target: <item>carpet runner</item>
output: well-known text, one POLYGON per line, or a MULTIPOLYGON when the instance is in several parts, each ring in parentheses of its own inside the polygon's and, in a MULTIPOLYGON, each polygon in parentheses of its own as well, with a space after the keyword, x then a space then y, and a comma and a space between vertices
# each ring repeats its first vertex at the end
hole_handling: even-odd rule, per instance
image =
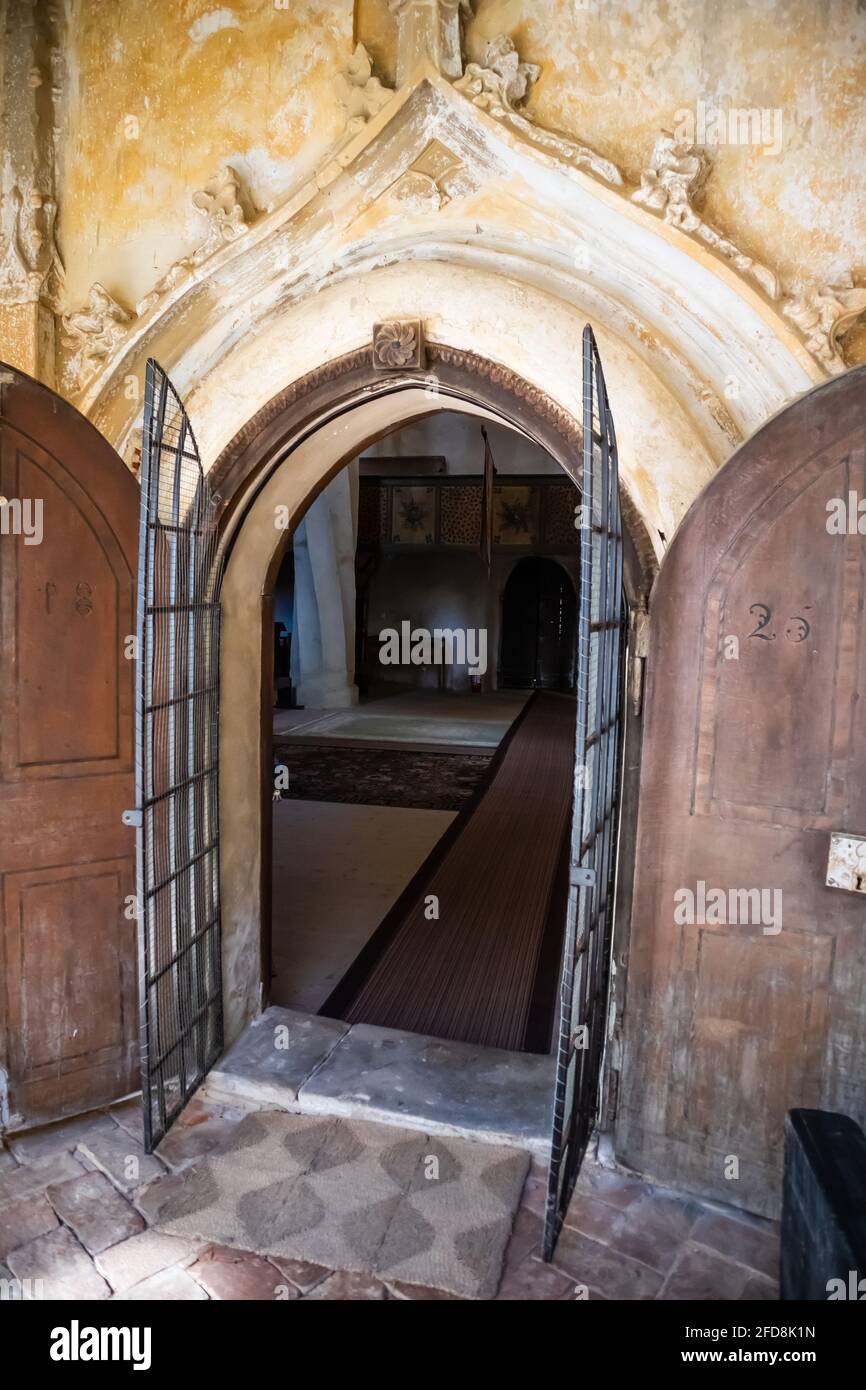
POLYGON ((458 816, 322 1008, 322 1015, 510 1050, 548 1051, 565 917, 569 831, 573 776, 575 708, 573 698, 541 691, 533 697, 499 749, 484 794, 458 816))

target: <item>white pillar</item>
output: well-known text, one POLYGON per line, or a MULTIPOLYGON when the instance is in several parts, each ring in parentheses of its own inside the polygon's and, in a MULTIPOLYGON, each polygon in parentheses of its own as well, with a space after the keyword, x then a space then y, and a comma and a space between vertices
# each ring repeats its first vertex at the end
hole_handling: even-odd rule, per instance
POLYGON ((292 668, 300 703, 311 708, 340 708, 354 705, 359 697, 354 677, 355 637, 355 555, 357 532, 358 463, 353 463, 339 473, 312 504, 295 535, 293 546, 295 574, 294 623, 292 641, 292 668))

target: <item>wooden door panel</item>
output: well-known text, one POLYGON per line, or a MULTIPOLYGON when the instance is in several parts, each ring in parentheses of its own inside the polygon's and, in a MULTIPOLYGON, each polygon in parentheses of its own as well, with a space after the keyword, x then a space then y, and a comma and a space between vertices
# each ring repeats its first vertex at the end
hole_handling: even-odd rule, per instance
POLYGON ((130 773, 125 776, 51 779, 45 782, 46 795, 42 799, 32 796, 32 782, 22 781, 0 784, 3 836, 0 864, 26 869, 48 866, 64 854, 60 848, 74 838, 73 861, 82 863, 126 856, 135 861, 129 846, 130 830, 121 824, 121 815, 129 805, 130 773))
POLYGON ((7 926, 7 991, 12 1071, 18 1085, 17 1105, 24 1114, 45 1104, 42 1092, 57 1096, 60 1105, 86 1106, 95 1074, 101 1078, 112 1072, 126 1079, 134 1069, 135 1036, 134 917, 118 930, 118 904, 135 891, 129 858, 91 864, 74 864, 4 876, 4 907, 7 926), (57 933, 60 922, 73 925, 70 933, 57 933), (74 926, 86 922, 89 929, 83 932, 74 926))
POLYGON ((134 842, 119 817, 133 803, 133 664, 126 659, 125 640, 133 631, 138 495, 136 484, 112 448, 73 408, 38 383, 4 368, 0 399, 0 491, 7 497, 42 502, 41 540, 31 545, 23 535, 5 535, 0 542, 0 878, 0 1057, 10 1129, 26 1127, 110 1101, 136 1088, 135 921, 124 914, 134 888, 134 842))
POLYGON ((831 937, 786 930, 771 938, 761 937, 760 928, 700 928, 683 940, 684 964, 691 977, 691 1008, 684 1011, 686 1066, 681 1076, 679 1132, 702 1144, 715 1126, 719 1106, 731 1116, 726 1131, 737 1153, 763 1159, 768 1151, 781 1158, 786 1096, 795 1090, 809 1106, 817 1104, 820 1087, 820 1069, 813 1060, 822 1056, 826 1025, 829 982, 834 943, 831 937))
POLYGON ((694 800, 698 812, 813 827, 833 825, 841 814, 853 706, 837 699, 839 689, 852 690, 861 579, 862 537, 830 534, 827 529, 827 502, 858 486, 863 496, 862 440, 846 439, 791 468, 781 485, 770 493, 728 550, 710 585, 706 607, 694 800), (738 643, 731 656, 724 645, 733 639, 738 643), (766 697, 773 690, 772 712, 766 697))
POLYGON ((14 684, 9 690, 11 722, 5 744, 4 777, 86 775, 110 770, 131 771, 132 731, 132 689, 130 663, 118 664, 124 636, 134 630, 134 614, 127 562, 103 515, 68 471, 11 428, 6 429, 2 488, 5 496, 39 498, 43 503, 43 542, 36 546, 17 541, 16 600, 3 634, 3 648, 13 664, 14 684))
POLYGON ((848 470, 841 465, 809 485, 793 504, 775 517, 727 583, 720 607, 721 636, 736 635, 738 655, 717 665, 716 710, 709 795, 712 802, 790 809, 819 816, 826 810, 827 768, 831 753, 844 576, 838 537, 826 534, 826 496, 847 496, 848 470), (773 683, 777 696, 773 720, 762 718, 768 683, 773 683), (802 555, 810 555, 809 574, 804 573, 802 555), (731 718, 736 709, 743 717, 731 718))
POLYGON ((669 1183, 768 1214, 778 1214, 781 1188, 781 1129, 786 1110, 798 1106, 838 1109, 866 1122, 866 985, 863 967, 864 899, 825 885, 830 830, 866 834, 866 729, 862 692, 866 686, 866 536, 828 530, 828 501, 866 497, 866 368, 858 368, 799 399, 742 446, 696 501, 673 539, 651 599, 651 622, 622 1083, 616 1149, 627 1162, 669 1183), (779 894, 780 927, 727 916, 720 922, 676 915, 683 889, 696 894, 700 883, 725 895, 755 888, 779 894))

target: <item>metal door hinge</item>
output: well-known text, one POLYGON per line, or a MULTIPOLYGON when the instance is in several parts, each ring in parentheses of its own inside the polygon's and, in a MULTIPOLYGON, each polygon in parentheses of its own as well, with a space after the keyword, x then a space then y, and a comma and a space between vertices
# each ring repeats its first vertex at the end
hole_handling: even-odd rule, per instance
POLYGON ((572 886, 580 886, 593 887, 596 883, 596 874, 593 868, 571 867, 569 871, 569 884, 572 886))
POLYGON ((127 826, 134 828, 141 828, 143 822, 141 810, 135 809, 127 809, 122 812, 122 823, 127 826))
POLYGON ((650 625, 646 593, 639 595, 638 605, 629 607, 629 648, 628 693, 633 714, 638 717, 642 711, 645 663, 649 653, 650 625))

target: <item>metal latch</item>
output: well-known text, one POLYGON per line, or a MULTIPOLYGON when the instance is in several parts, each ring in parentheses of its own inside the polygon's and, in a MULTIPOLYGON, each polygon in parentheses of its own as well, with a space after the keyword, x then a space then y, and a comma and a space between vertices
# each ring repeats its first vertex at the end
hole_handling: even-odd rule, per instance
POLYGON ((594 869, 577 866, 572 866, 569 871, 569 882, 571 886, 580 886, 593 887, 596 883, 596 873, 594 869))
POLYGON ((127 809, 122 812, 122 823, 127 826, 140 829, 143 823, 141 810, 135 809, 127 809))
POLYGON ((858 893, 866 893, 866 837, 840 832, 831 832, 827 870, 825 882, 827 886, 858 893))

